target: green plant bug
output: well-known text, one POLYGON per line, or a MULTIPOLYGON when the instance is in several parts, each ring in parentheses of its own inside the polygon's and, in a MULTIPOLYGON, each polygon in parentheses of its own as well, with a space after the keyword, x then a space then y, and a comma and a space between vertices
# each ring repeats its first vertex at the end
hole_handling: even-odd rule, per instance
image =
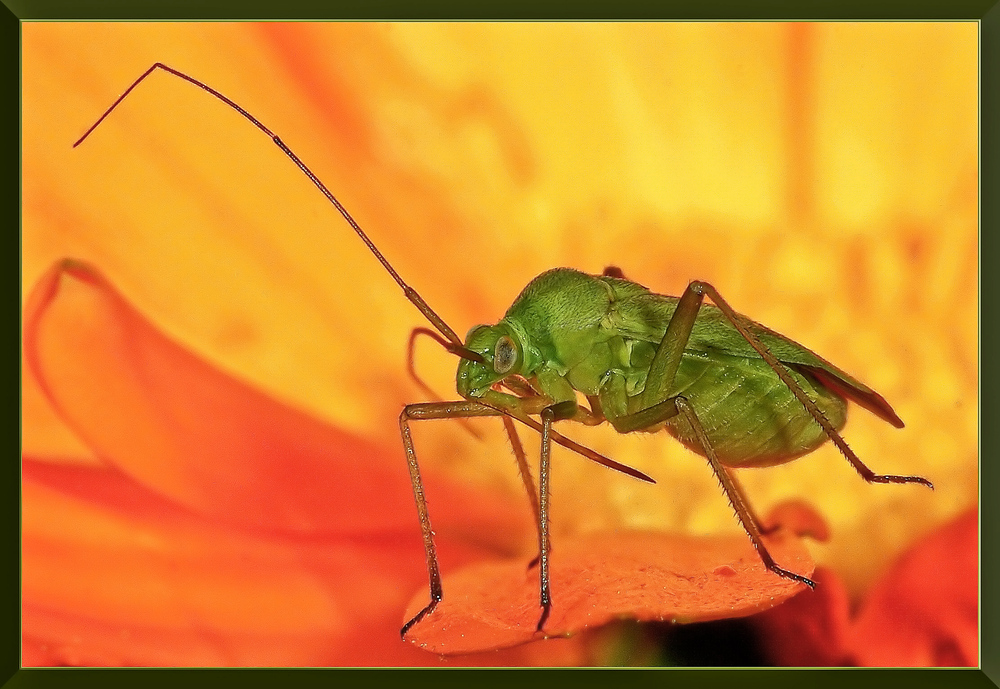
POLYGON ((782 464, 809 453, 830 439, 868 483, 916 483, 934 488, 927 479, 917 476, 875 474, 857 456, 839 435, 846 422, 847 401, 853 401, 899 429, 904 424, 881 395, 805 347, 735 312, 711 283, 692 281, 681 297, 663 296, 627 279, 616 266, 596 276, 568 268, 553 268, 530 281, 497 324, 473 326, 464 341, 400 276, 341 203, 282 140, 246 110, 208 85, 162 63, 155 63, 133 82, 73 146, 78 146, 147 77, 159 69, 194 85, 233 108, 272 140, 330 201, 434 329, 416 328, 411 336, 409 367, 413 377, 413 342, 417 335, 429 336, 459 358, 456 383, 460 400, 406 404, 398 420, 420 522, 430 583, 430 602, 402 627, 401 635, 432 612, 444 596, 431 523, 410 428, 411 421, 446 418, 501 417, 535 513, 539 542, 539 617, 536 630, 542 631, 552 605, 549 583, 549 463, 553 441, 601 464, 650 483, 651 477, 574 442, 552 428, 557 422, 571 421, 592 426, 607 422, 619 433, 667 431, 694 452, 706 457, 765 566, 774 574, 814 588, 814 581, 778 566, 760 538, 764 531, 730 468, 782 464), (542 434, 537 490, 512 421, 517 421, 542 434))

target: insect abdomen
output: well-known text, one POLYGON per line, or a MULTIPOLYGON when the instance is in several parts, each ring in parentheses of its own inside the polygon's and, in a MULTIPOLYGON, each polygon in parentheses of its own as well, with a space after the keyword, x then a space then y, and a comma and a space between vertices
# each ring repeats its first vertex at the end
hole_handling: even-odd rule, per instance
MULTIPOLYGON (((761 467, 784 463, 812 451, 828 439, 821 427, 763 360, 721 354, 686 351, 675 381, 675 391, 689 400, 703 426, 721 462, 730 467, 750 466, 761 467)), ((793 377, 836 429, 840 430, 846 424, 846 403, 844 399, 812 378, 790 369, 793 377)), ((688 422, 681 417, 674 417, 666 422, 666 429, 683 444, 699 454, 705 455, 688 422)))

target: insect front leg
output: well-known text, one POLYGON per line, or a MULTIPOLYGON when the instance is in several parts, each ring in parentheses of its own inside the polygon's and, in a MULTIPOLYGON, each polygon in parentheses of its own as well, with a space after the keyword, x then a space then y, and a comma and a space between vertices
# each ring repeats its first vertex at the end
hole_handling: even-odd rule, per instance
POLYGON ((419 518, 426 557, 429 578, 430 602, 401 628, 400 634, 402 638, 410 628, 434 610, 443 597, 443 591, 439 566, 430 518, 417 459, 409 427, 409 421, 414 420, 492 416, 503 415, 499 410, 470 401, 463 400, 454 402, 437 402, 413 404, 405 406, 399 417, 399 425, 419 518))
MULTIPOLYGON (((418 462, 409 427, 409 421, 450 418, 457 419, 472 417, 502 416, 509 422, 508 415, 538 430, 542 436, 539 488, 536 512, 539 538, 540 592, 540 603, 543 610, 537 628, 541 630, 551 608, 551 597, 549 587, 549 562, 550 542, 548 526, 550 459, 551 442, 555 440, 571 449, 591 458, 597 458, 616 467, 621 466, 555 433, 551 428, 553 421, 571 417, 576 405, 564 403, 547 406, 541 413, 542 423, 538 424, 515 409, 498 408, 467 400, 460 401, 420 403, 407 405, 400 414, 399 424, 420 523, 428 569, 430 596, 430 602, 403 626, 400 633, 403 638, 409 629, 433 611, 443 598, 443 588, 431 523, 418 462)), ((522 448, 521 452, 523 463, 519 460, 525 485, 530 494, 534 495, 534 487, 522 448)), ((511 439, 520 447, 516 434, 511 439)), ((634 472, 641 478, 650 479, 639 472, 634 472)))

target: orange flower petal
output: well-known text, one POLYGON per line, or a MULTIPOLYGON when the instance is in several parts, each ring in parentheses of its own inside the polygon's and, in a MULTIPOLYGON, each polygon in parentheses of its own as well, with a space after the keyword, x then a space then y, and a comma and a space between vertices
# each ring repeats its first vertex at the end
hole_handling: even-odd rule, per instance
MULTIPOLYGON (((61 415, 97 453, 148 487, 199 512, 227 522, 298 531, 415 531, 416 520, 409 480, 401 450, 393 451, 323 424, 256 391, 211 366, 164 336, 127 302, 94 267, 68 259, 53 266, 38 283, 25 308, 25 349, 30 368, 61 415)), ((510 522, 505 505, 478 496, 434 486, 436 527, 451 524, 497 534, 496 523, 510 522)), ((512 530, 515 536, 527 522, 526 515, 512 530)))
POLYGON ((422 573, 419 539, 266 537, 210 522, 157 496, 115 470, 50 466, 26 459, 24 472, 23 553, 24 633, 29 637, 45 640, 67 663, 134 664, 265 664, 280 656, 286 664, 323 659, 321 652, 350 632, 354 621, 400 605, 398 589, 414 585, 422 573), (80 479, 79 494, 100 483, 93 499, 60 490, 71 479, 80 479), (119 636, 116 649, 109 647, 111 630, 119 636))
POLYGON ((977 666, 978 659, 978 509, 971 509, 948 525, 936 531, 904 555, 871 591, 847 640, 847 647, 857 664, 872 666, 977 666))
MULTIPOLYGON (((283 406, 222 373, 167 339, 132 308, 92 266, 63 260, 46 274, 27 301, 25 325, 26 357, 44 392, 73 428, 108 462, 107 466, 62 465, 28 457, 23 460, 23 580, 25 661, 34 664, 242 665, 435 664, 434 657, 399 641, 397 620, 406 601, 426 578, 425 562, 405 462, 384 449, 283 406)), ((430 476, 432 494, 442 566, 448 568, 497 553, 496 544, 515 542, 528 519, 506 514, 510 506, 493 495, 430 476), (466 529, 486 533, 469 546, 466 529)), ((516 665, 531 654, 513 653, 490 662, 516 665)), ((582 659, 582 644, 561 651, 568 663, 582 659)))
POLYGON ((368 619, 354 628, 350 636, 338 639, 290 635, 278 637, 242 632, 221 634, 205 628, 187 631, 145 627, 135 628, 26 606, 25 619, 44 632, 44 636, 25 635, 22 647, 22 663, 25 667, 68 666, 181 666, 397 666, 522 666, 526 665, 565 666, 583 665, 589 662, 588 650, 583 637, 551 640, 545 644, 445 658, 427 653, 399 640, 396 615, 368 619))
MULTIPOLYGON (((52 465, 28 458, 24 462, 23 564, 24 634, 37 664, 162 665, 314 665, 427 664, 434 658, 400 641, 398 618, 408 596, 427 578, 419 534, 346 536, 262 535, 242 528, 213 523, 156 495, 115 469, 52 465)), ((442 537, 442 566, 451 567, 484 555, 485 551, 442 537)))
MULTIPOLYGON (((569 634, 619 618, 692 622, 743 616, 771 608, 802 590, 804 586, 768 572, 746 537, 699 537, 625 531, 556 542, 551 569, 552 610, 544 631, 549 636, 569 634)), ((537 567, 529 570, 525 559, 477 563, 444 578, 445 597, 433 613, 411 629, 407 638, 424 649, 443 654, 466 653, 477 650, 509 647, 542 637, 534 632, 540 615, 537 567)), ((802 542, 783 530, 767 540, 769 551, 782 566, 808 577, 814 566, 802 542)), ((427 604, 427 593, 421 593, 412 600, 407 610, 407 620, 427 604)))

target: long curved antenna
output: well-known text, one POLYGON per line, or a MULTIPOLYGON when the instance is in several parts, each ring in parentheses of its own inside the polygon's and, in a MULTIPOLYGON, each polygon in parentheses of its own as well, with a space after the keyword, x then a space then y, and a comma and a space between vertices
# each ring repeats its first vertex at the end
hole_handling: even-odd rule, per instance
POLYGON ((422 386, 424 385, 417 375, 413 365, 412 352, 414 343, 417 336, 422 335, 428 336, 434 340, 450 353, 460 357, 466 359, 482 364, 486 364, 485 358, 477 352, 460 345, 445 341, 436 333, 427 328, 417 327, 412 330, 409 341, 408 350, 411 355, 408 359, 408 366, 410 375, 422 386))
MULTIPOLYGON (((402 289, 406 297, 450 343, 440 343, 451 353, 483 364, 484 358, 477 353, 464 347, 464 343, 456 334, 433 310, 412 287, 403 280, 346 209, 321 181, 281 139, 255 117, 228 97, 202 82, 180 71, 157 61, 140 75, 84 133, 72 146, 77 148, 109 116, 120 103, 150 75, 159 68, 209 93, 236 111, 271 139, 313 183, 341 214, 377 259, 402 289)), ((639 471, 609 459, 552 431, 552 440, 600 464, 648 482, 655 483, 653 479, 639 471)), ((506 410, 498 409, 501 414, 506 414, 537 431, 542 432, 542 425, 525 415, 515 415, 506 410)))
POLYGON ((419 375, 416 370, 415 361, 415 343, 418 336, 425 335, 433 339, 446 348, 448 343, 444 340, 435 332, 427 328, 421 327, 416 327, 411 331, 407 347, 407 367, 408 373, 411 378, 430 400, 438 402, 445 400, 433 390, 419 375))
MULTIPOLYGON (((418 336, 425 335, 441 345, 446 351, 461 357, 484 363, 483 357, 474 351, 459 347, 445 340, 437 333, 425 327, 417 327, 412 330, 408 341, 407 352, 407 367, 410 377, 431 401, 444 402, 444 398, 437 394, 417 373, 415 363, 415 343, 418 336)), ((456 421, 467 431, 478 440, 483 440, 483 436, 470 424, 467 418, 461 417, 456 417, 456 421)))
POLYGON ((463 344, 461 340, 451 328, 441 319, 416 291, 403 280, 346 209, 319 179, 283 141, 251 114, 229 98, 202 82, 186 74, 157 61, 128 87, 86 132, 73 144, 74 148, 80 145, 142 81, 158 69, 162 70, 198 87, 225 103, 240 114, 271 139, 313 183, 341 214, 385 269, 402 289, 404 294, 439 332, 452 343, 459 346, 463 344))

